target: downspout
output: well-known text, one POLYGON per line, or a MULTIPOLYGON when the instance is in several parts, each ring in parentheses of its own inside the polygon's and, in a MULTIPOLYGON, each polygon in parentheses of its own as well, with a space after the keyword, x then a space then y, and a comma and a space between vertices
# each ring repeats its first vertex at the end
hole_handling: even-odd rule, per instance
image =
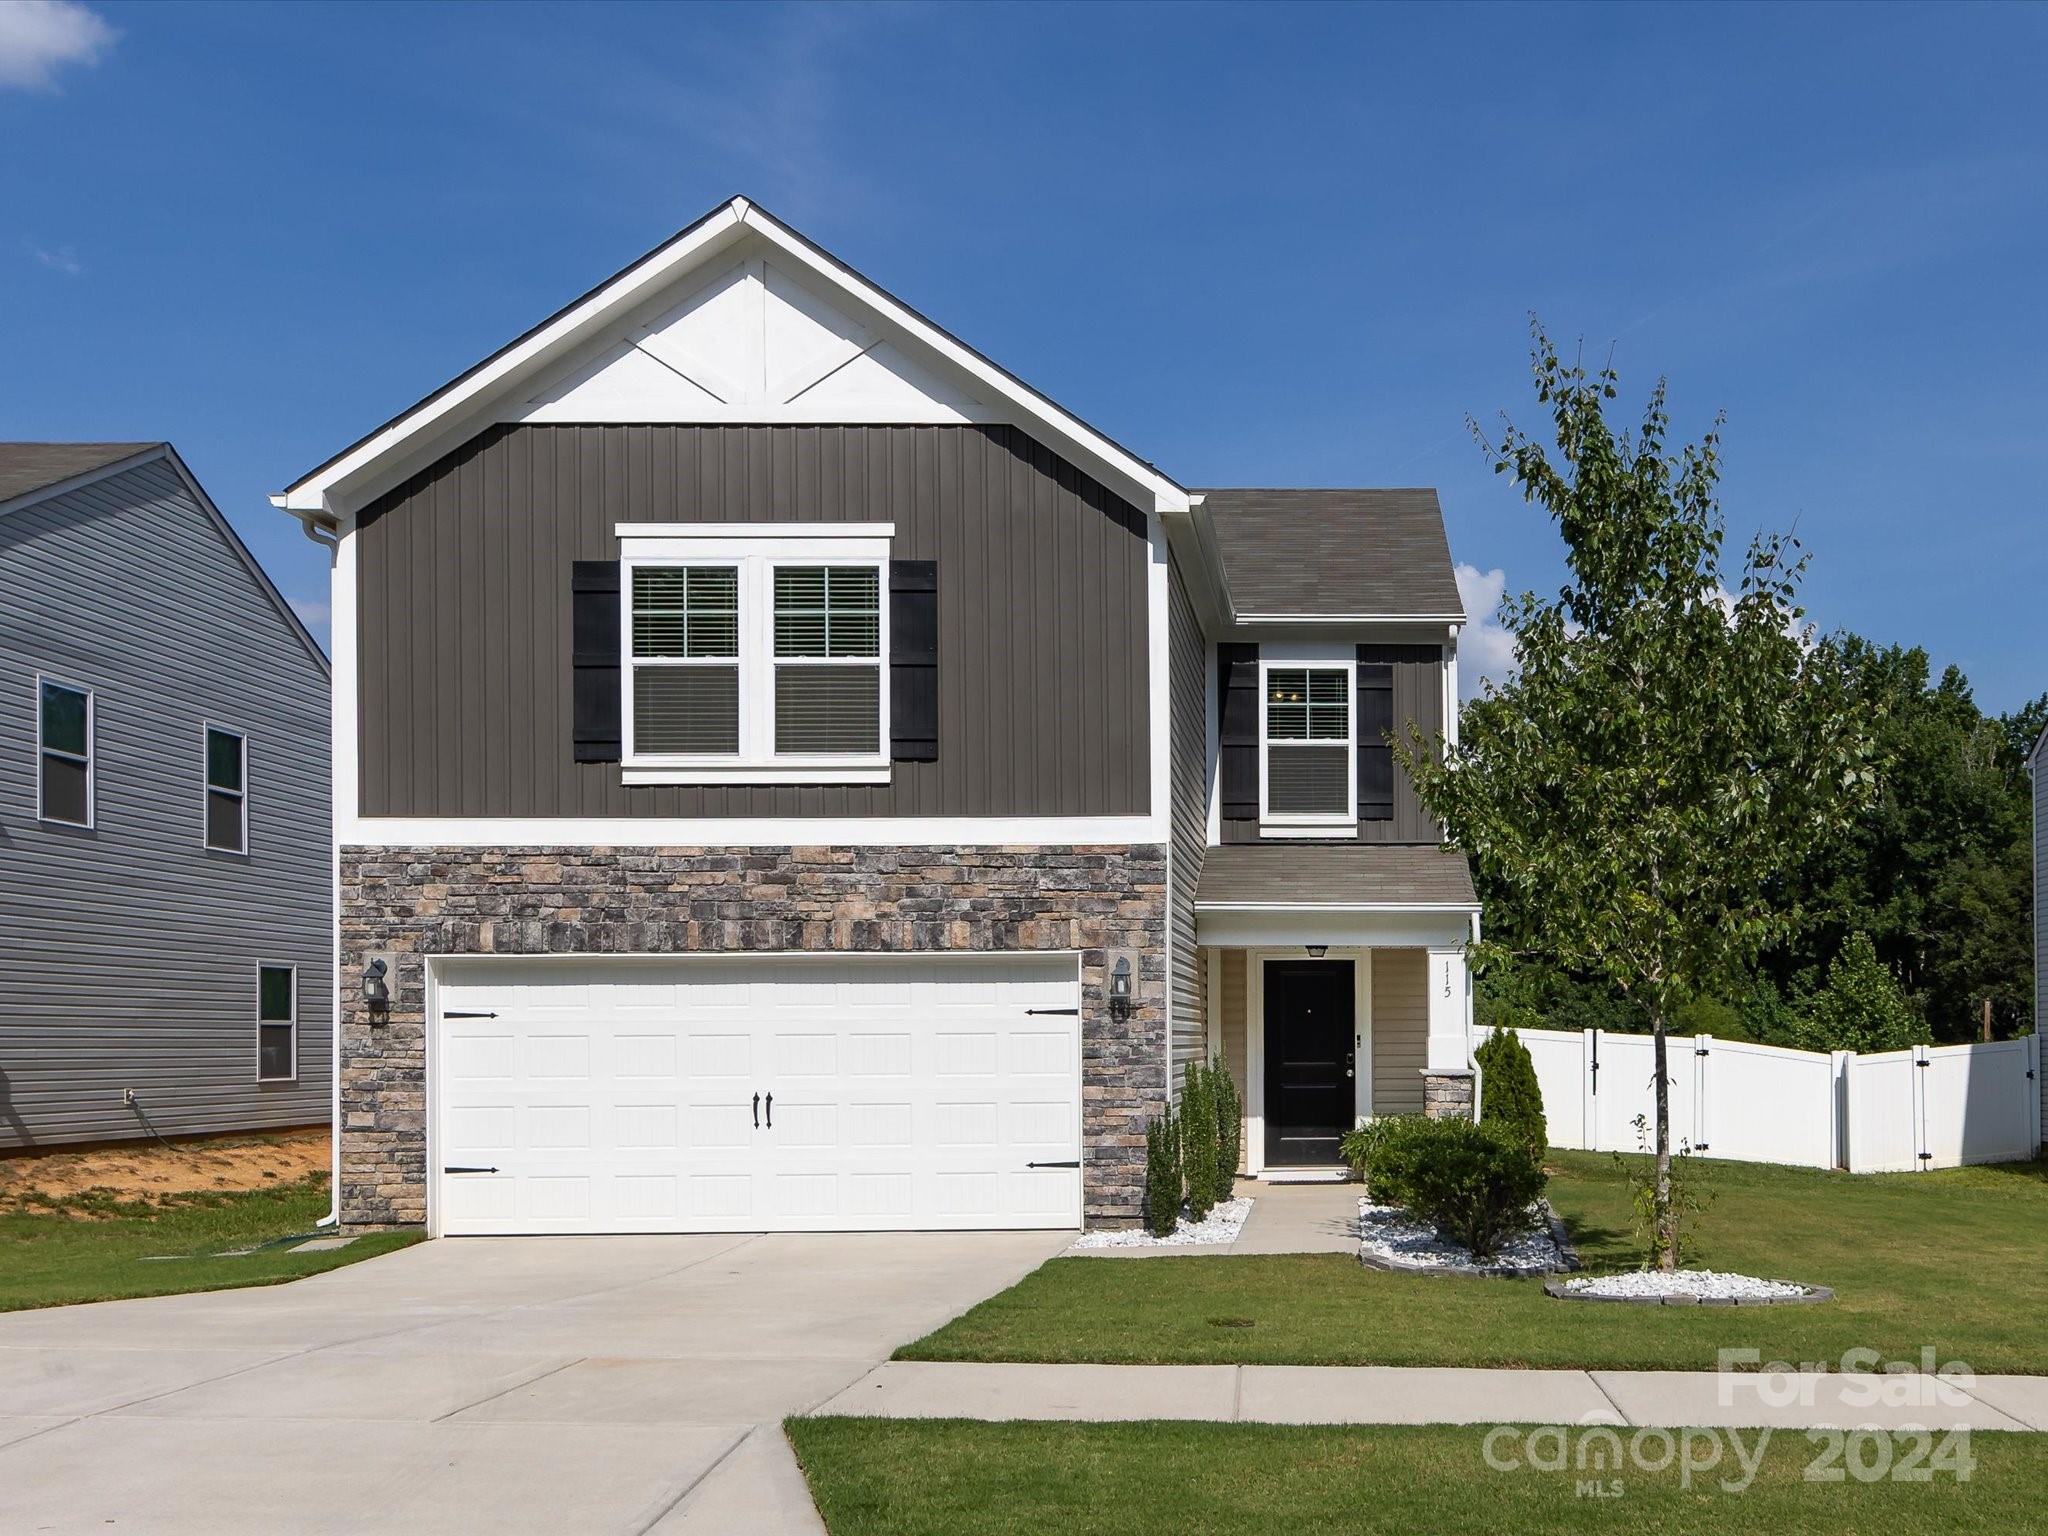
MULTIPOLYGON (((334 816, 332 789, 332 749, 330 736, 330 936, 332 963, 330 1006, 330 1210, 315 1222, 315 1229, 339 1226, 341 1104, 340 1067, 342 1037, 341 955, 339 922, 340 906, 340 851, 338 822, 334 816)), ((271 497, 272 504, 299 519, 304 536, 329 551, 331 594, 333 585, 333 563, 339 546, 338 527, 316 514, 288 507, 283 496, 271 497)), ((330 697, 330 732, 333 707, 330 697)))

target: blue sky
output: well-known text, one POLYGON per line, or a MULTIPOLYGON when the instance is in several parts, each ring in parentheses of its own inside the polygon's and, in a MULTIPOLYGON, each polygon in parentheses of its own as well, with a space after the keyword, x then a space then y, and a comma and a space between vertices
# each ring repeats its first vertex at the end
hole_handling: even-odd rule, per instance
POLYGON ((1527 381, 1527 315, 1621 367, 1630 405, 1663 372, 1682 433, 1727 410, 1725 505, 1733 534, 1792 525, 1811 547, 1814 618, 1963 665, 1988 708, 2009 710, 2048 687, 2048 299, 2048 9, 2037 7, 990 8, 292 7, 32 4, 0 18, 0 437, 172 438, 291 598, 320 619, 325 560, 264 497, 735 191, 744 192, 1186 484, 1435 484, 1472 591, 1553 587, 1562 569, 1551 525, 1492 476, 1463 426, 1468 415, 1540 424, 1527 381))

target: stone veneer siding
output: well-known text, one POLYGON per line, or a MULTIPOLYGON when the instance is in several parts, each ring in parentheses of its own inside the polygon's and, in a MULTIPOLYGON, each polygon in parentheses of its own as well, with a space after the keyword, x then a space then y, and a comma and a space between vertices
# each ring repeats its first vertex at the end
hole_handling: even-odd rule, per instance
POLYGON ((1473 1119, 1476 1081, 1473 1072, 1466 1070, 1424 1071, 1424 1116, 1430 1119, 1473 1119))
POLYGON ((1166 1092, 1166 849, 1160 845, 1083 847, 674 849, 345 847, 341 852, 340 1211, 348 1225, 418 1225, 427 1218, 424 960, 437 955, 1006 952, 1079 950, 1082 956, 1083 1209, 1088 1226, 1125 1226, 1142 1218, 1145 1126, 1166 1092), (392 1002, 384 1021, 373 1026, 357 981, 374 951, 397 952, 392 1002), (1133 951, 1138 976, 1130 1019, 1113 1025, 1106 1002, 1106 950, 1133 951))

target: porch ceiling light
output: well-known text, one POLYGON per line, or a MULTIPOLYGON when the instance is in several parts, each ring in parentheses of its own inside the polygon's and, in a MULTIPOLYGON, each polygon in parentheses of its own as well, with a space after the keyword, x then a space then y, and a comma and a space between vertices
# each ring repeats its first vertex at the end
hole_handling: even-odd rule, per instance
POLYGON ((1327 953, 1328 945, 1311 944, 1304 947, 1311 958, 1319 959, 1324 957, 1327 953))

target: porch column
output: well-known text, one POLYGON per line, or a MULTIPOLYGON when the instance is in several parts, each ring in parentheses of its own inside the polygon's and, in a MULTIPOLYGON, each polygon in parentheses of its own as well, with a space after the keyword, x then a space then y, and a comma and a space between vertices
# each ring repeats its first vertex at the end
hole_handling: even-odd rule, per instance
POLYGON ((1429 948, 1428 953, 1429 1006, 1424 1111, 1429 1118, 1473 1118, 1476 1082, 1471 1056, 1472 993, 1464 946, 1429 948))

